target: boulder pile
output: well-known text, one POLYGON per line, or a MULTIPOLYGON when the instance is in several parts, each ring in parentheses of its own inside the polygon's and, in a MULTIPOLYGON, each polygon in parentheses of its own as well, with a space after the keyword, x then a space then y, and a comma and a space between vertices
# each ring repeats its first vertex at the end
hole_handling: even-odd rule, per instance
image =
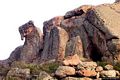
MULTIPOLYGON (((114 70, 112 65, 108 64, 104 65, 106 66, 101 66, 99 65, 95 62, 91 61, 87 61, 83 62, 79 60, 77 62, 78 62, 80 63, 76 64, 76 61, 74 65, 70 64, 68 66, 69 61, 70 61, 70 59, 69 60, 67 58, 63 61, 63 65, 58 67, 58 68, 55 73, 55 75, 61 79, 66 80, 78 80, 76 79, 85 80, 94 80, 92 79, 101 80, 103 78, 109 79, 112 78, 110 79, 114 78, 112 79, 119 77, 120 77, 120 75, 119 71, 114 70), (68 63, 64 64, 64 61, 68 61, 68 62, 68 63)), ((68 56, 72 58, 71 59, 72 60, 73 60, 72 57, 75 57, 73 56, 68 56)))

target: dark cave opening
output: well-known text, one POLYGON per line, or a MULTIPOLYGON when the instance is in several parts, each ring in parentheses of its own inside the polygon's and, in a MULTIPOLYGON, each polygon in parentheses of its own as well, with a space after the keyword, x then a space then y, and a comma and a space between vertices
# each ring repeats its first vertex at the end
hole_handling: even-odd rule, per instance
POLYGON ((90 57, 93 61, 97 62, 98 61, 102 61, 102 58, 103 56, 99 49, 94 45, 93 45, 90 57))

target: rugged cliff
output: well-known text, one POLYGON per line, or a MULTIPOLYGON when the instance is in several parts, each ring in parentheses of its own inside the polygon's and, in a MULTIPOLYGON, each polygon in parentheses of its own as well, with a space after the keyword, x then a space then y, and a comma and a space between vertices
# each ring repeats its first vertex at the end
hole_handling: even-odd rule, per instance
POLYGON ((42 54, 44 59, 52 59, 54 58, 59 60, 60 59, 64 59, 64 57, 69 55, 78 54, 82 60, 84 58, 91 60, 98 61, 112 61, 116 59, 119 61, 118 54, 119 56, 119 32, 120 34, 119 26, 120 22, 119 21, 119 16, 120 16, 119 12, 120 8, 119 3, 115 3, 113 4, 105 4, 97 6, 95 6, 85 5, 73 10, 68 12, 63 16, 62 17, 60 16, 54 18, 48 21, 44 22, 43 32, 44 36, 44 46, 42 54), (117 56, 117 57, 114 56, 118 55, 117 56))
MULTIPOLYGON (((25 37, 25 41, 23 45, 23 46, 18 47, 13 51, 8 59, 0 62, 1 65, 5 67, 12 67, 16 65, 16 63, 20 63, 19 62, 27 64, 33 63, 32 64, 44 63, 47 61, 55 61, 62 62, 66 57, 73 56, 77 54, 78 55, 77 59, 79 59, 82 61, 96 61, 94 62, 103 61, 109 63, 116 64, 114 63, 120 62, 120 39, 119 41, 120 35, 120 5, 119 0, 116 0, 116 2, 112 4, 104 4, 96 6, 89 5, 85 5, 81 6, 80 7, 73 10, 69 11, 63 16, 58 16, 51 19, 43 23, 43 33, 36 27, 32 21, 30 21, 19 27, 19 31, 21 36, 22 41, 25 37)), ((72 60, 71 61, 71 62, 66 64, 71 64, 72 60)), ((74 61, 77 63, 77 60, 74 61)))

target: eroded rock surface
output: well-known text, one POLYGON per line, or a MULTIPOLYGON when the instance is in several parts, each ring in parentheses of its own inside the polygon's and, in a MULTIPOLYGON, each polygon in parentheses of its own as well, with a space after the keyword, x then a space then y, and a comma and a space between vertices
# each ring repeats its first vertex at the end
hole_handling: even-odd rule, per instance
POLYGON ((81 63, 79 56, 76 54, 75 55, 66 57, 64 61, 63 59, 63 63, 62 61, 63 65, 68 66, 68 65, 75 66, 79 64, 80 63, 81 63))
POLYGON ((37 27, 35 27, 34 23, 32 21, 28 21, 30 22, 26 23, 23 25, 19 27, 19 31, 21 35, 21 39, 23 40, 25 36, 25 42, 22 48, 20 56, 20 60, 22 60, 26 62, 34 62, 32 61, 36 60, 40 53, 38 52, 43 48, 42 45, 43 47, 42 41, 43 43, 42 37, 42 33, 38 31, 37 27))
MULTIPOLYGON (((34 62, 36 58, 37 60, 38 58, 37 62, 45 61, 48 60, 55 59, 59 61, 63 60, 65 57, 75 55, 73 54, 77 54, 79 56, 80 60, 84 60, 103 61, 113 62, 114 60, 119 61, 120 61, 120 45, 119 47, 120 42, 119 40, 120 36, 120 32, 119 27, 120 23, 119 20, 120 14, 119 12, 120 8, 119 3, 116 3, 112 4, 105 4, 97 6, 85 5, 82 6, 66 13, 64 16, 58 16, 53 18, 49 20, 44 22, 43 30, 43 34, 40 32, 39 32, 35 26, 31 21, 21 26, 19 29, 21 35, 21 39, 24 39, 25 36, 25 42, 22 48, 15 49, 19 51, 19 55, 16 56, 21 58, 19 59, 25 61, 34 62), (113 20, 114 18, 114 22, 113 20)), ((13 53, 18 53, 16 52, 15 52, 13 53)))
POLYGON ((28 22, 19 27, 19 31, 21 36, 22 41, 25 37, 25 41, 23 45, 16 48, 11 54, 9 58, 3 61, 0 61, 0 66, 6 67, 10 67, 13 62, 16 61, 20 62, 19 61, 27 63, 40 63, 46 61, 54 60, 59 62, 63 62, 63 64, 68 66, 60 66, 57 70, 55 74, 59 77, 74 76, 76 76, 76 69, 80 75, 90 77, 97 76, 98 79, 100 75, 109 77, 116 77, 116 73, 117 74, 115 70, 111 70, 115 67, 107 66, 106 71, 103 70, 103 67, 97 67, 96 61, 103 61, 111 63, 115 63, 120 62, 120 39, 119 41, 120 35, 120 4, 119 2, 120 0, 116 0, 116 2, 112 4, 104 4, 96 6, 86 5, 84 5, 71 11, 69 11, 63 16, 58 16, 44 22, 43 27, 43 33, 39 31, 37 27, 35 27, 34 23, 31 21, 28 22))
POLYGON ((67 75, 71 76, 69 75, 75 75, 75 69, 73 67, 65 66, 58 66, 60 67, 56 70, 55 75, 61 78, 66 77, 67 75))

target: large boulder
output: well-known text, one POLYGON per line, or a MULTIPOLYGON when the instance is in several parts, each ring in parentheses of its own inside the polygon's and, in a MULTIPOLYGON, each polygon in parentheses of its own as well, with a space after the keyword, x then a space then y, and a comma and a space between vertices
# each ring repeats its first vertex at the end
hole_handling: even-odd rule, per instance
POLYGON ((73 67, 65 66, 59 66, 55 73, 55 75, 61 78, 68 76, 76 75, 75 74, 75 69, 73 67))
POLYGON ((115 78, 116 76, 116 71, 114 70, 105 70, 100 72, 100 76, 104 78, 113 77, 115 78))
POLYGON ((13 69, 9 70, 9 72, 8 72, 6 77, 7 79, 11 77, 17 77, 23 79, 23 80, 28 79, 29 79, 30 75, 30 69, 26 68, 26 69, 15 68, 11 68, 13 69))
POLYGON ((77 75, 78 73, 80 76, 89 77, 94 77, 98 74, 97 73, 95 70, 81 70, 77 71, 77 75))
POLYGON ((97 68, 97 63, 95 62, 81 62, 81 63, 77 65, 77 69, 80 70, 95 70, 96 66, 97 68))
POLYGON ((95 72, 100 72, 104 69, 103 68, 102 66, 97 66, 95 70, 97 71, 95 72))
POLYGON ((51 80, 52 78, 49 74, 44 71, 41 71, 38 77, 38 80, 51 80))
POLYGON ((66 57, 64 61, 63 60, 63 65, 68 66, 68 65, 75 66, 79 64, 80 63, 81 63, 79 56, 76 54, 75 55, 66 57))
POLYGON ((103 67, 107 70, 113 70, 113 66, 109 64, 103 67))

